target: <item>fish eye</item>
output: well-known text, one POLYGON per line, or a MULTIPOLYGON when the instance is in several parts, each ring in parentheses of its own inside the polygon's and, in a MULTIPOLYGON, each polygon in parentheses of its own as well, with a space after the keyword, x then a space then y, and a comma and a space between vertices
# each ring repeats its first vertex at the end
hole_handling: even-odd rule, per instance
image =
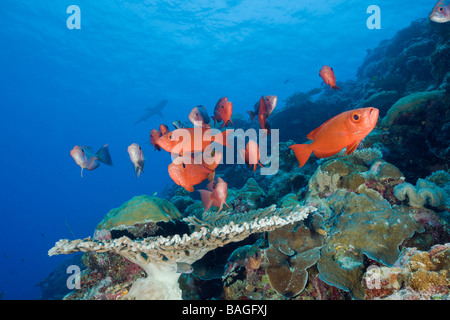
POLYGON ((361 116, 357 113, 353 113, 351 117, 354 122, 359 122, 361 120, 361 116))
POLYGON ((444 12, 444 8, 443 7, 439 7, 438 11, 439 9, 439 12, 444 12))
POLYGON ((173 140, 173 136, 171 135, 169 135, 169 139, 172 140, 173 140))
POLYGON ((222 106, 221 104, 221 108, 224 108, 223 104, 222 106))

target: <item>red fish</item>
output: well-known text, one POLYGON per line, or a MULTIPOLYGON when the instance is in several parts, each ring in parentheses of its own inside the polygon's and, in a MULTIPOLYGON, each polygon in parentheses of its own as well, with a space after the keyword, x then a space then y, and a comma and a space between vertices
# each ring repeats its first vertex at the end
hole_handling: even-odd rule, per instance
POLYGON ((127 149, 128 152, 131 160, 134 166, 136 177, 138 178, 141 172, 145 172, 143 171, 144 163, 144 157, 143 152, 141 148, 138 144, 134 143, 132 143, 127 149))
POLYGON ((107 144, 103 145, 96 153, 93 153, 90 147, 76 145, 70 152, 71 157, 75 160, 76 164, 81 167, 81 177, 83 177, 83 169, 93 170, 97 168, 100 164, 100 162, 112 166, 112 163, 110 155, 107 144))
POLYGON ((334 72, 332 68, 326 65, 325 65, 320 69, 319 74, 320 76, 326 84, 330 86, 330 91, 332 87, 335 91, 340 88, 336 86, 336 80, 334 72))
POLYGON ((186 164, 182 162, 178 164, 173 161, 168 167, 168 172, 170 177, 176 184, 181 186, 191 193, 195 190, 193 186, 198 184, 205 180, 213 171, 205 167, 200 164, 186 164))
POLYGON ((240 150, 240 155, 243 160, 251 167, 253 164, 253 171, 255 172, 258 164, 262 167, 264 166, 260 163, 260 155, 259 148, 258 144, 254 141, 250 139, 246 146, 246 150, 240 150))
POLYGON ((161 151, 161 147, 158 145, 157 140, 163 135, 158 130, 154 129, 152 129, 150 133, 150 140, 151 144, 155 147, 155 150, 161 151))
POLYGON ((213 171, 208 177, 208 179, 210 182, 214 179, 215 173, 215 171, 219 164, 222 163, 223 155, 224 154, 220 151, 213 149, 210 153, 205 150, 202 154, 203 159, 201 164, 205 167, 213 171))
POLYGON ((159 127, 159 131, 161 132, 161 135, 164 135, 170 132, 170 131, 167 125, 163 124, 162 123, 159 127))
POLYGON ((267 130, 267 134, 270 134, 270 126, 267 120, 266 113, 266 105, 264 99, 264 97, 261 97, 259 106, 258 119, 260 126, 261 129, 263 129, 267 130))
POLYGON ((172 153, 172 151, 178 154, 198 152, 201 152, 214 141, 225 146, 227 145, 227 137, 233 130, 227 130, 211 136, 211 129, 207 128, 180 128, 172 131, 167 134, 162 136, 157 140, 157 144, 166 151, 172 153), (202 140, 195 143, 195 138, 199 138, 202 140), (186 141, 182 138, 186 136, 186 141))
POLYGON ((222 179, 218 177, 217 181, 210 182, 207 186, 208 190, 199 190, 204 207, 205 212, 209 210, 211 206, 219 207, 218 214, 223 208, 224 203, 228 207, 226 203, 227 195, 227 183, 222 179))
POLYGON ((445 23, 449 21, 450 21, 450 1, 448 0, 439 0, 435 5, 429 17, 431 21, 433 21, 439 23, 445 23))
POLYGON ((206 108, 202 105, 200 105, 193 108, 188 117, 191 122, 195 125, 197 123, 201 123, 201 127, 209 128, 211 127, 210 123, 210 119, 207 112, 206 108))
MULTIPOLYGON (((275 108, 277 103, 277 96, 275 95, 269 95, 267 96, 263 96, 264 101, 265 103, 264 114, 266 118, 269 118, 271 114, 275 108)), ((254 107, 254 111, 247 111, 251 118, 251 121, 253 121, 255 117, 259 116, 260 104, 260 100, 258 100, 254 107)))
POLYGON ((220 98, 216 105, 214 111, 214 116, 210 117, 214 120, 214 128, 216 124, 216 122, 220 123, 222 121, 224 122, 221 128, 221 130, 224 126, 228 127, 228 122, 229 122, 233 125, 234 125, 232 121, 231 122, 231 117, 233 109, 233 105, 232 104, 228 99, 227 97, 220 98))
POLYGON ((325 158, 334 155, 346 147, 346 155, 353 153, 360 143, 373 129, 378 121, 379 110, 375 108, 369 107, 344 112, 330 119, 314 130, 307 135, 308 139, 314 141, 310 144, 298 144, 290 146, 294 153, 299 163, 300 168, 306 163, 312 152, 318 158, 325 158))

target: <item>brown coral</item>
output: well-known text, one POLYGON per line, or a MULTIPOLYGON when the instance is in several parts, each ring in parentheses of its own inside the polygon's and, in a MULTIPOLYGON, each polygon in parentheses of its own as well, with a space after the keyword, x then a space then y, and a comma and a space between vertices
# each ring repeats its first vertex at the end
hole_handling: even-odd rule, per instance
POLYGON ((269 264, 266 270, 272 288, 278 293, 286 298, 291 298, 296 296, 302 292, 306 285, 309 273, 305 270, 315 264, 320 257, 320 248, 323 244, 324 236, 319 233, 312 231, 303 225, 289 225, 269 233, 269 241, 270 245, 265 251, 269 264))

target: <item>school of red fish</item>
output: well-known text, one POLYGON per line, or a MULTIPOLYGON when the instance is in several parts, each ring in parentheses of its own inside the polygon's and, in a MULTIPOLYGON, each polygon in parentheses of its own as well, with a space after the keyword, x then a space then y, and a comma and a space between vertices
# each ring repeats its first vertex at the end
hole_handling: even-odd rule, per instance
MULTIPOLYGON (((221 97, 214 107, 213 116, 209 116, 206 107, 202 105, 195 106, 187 116, 193 125, 188 125, 178 120, 173 122, 174 128, 171 132, 167 125, 161 124, 158 129, 151 129, 149 139, 155 151, 165 151, 171 153, 173 161, 168 165, 168 174, 175 183, 190 192, 194 192, 194 187, 208 179, 207 190, 198 190, 203 203, 205 212, 212 207, 217 207, 219 212, 226 206, 227 192, 227 183, 221 178, 215 178, 215 171, 219 164, 223 163, 223 153, 209 146, 214 142, 229 148, 227 141, 228 136, 233 130, 226 129, 222 132, 223 127, 234 126, 231 118, 233 113, 233 103, 226 97, 221 97), (201 133, 201 141, 195 138, 201 133), (220 130, 214 128, 221 124, 220 130)), ((290 146, 301 167, 306 163, 312 153, 318 158, 330 157, 346 148, 346 156, 355 151, 360 143, 375 127, 379 114, 379 109, 368 107, 344 112, 333 117, 307 135, 307 139, 312 140, 311 144, 297 144, 290 146)), ((94 170, 102 163, 113 165, 106 144, 95 153, 88 147, 76 146, 71 150, 70 154, 83 173, 83 169, 94 170)), ((277 96, 273 95, 260 96, 252 111, 247 111, 250 116, 250 120, 258 119, 259 125, 266 135, 271 135, 271 127, 268 119, 273 112, 277 104, 277 96)), ((244 150, 238 150, 238 154, 254 173, 259 166, 264 167, 260 160, 260 151, 257 141, 249 140, 244 150)), ((137 179, 144 170, 144 164, 145 160, 143 151, 138 144, 133 143, 127 148, 137 179)), ((319 75, 325 84, 336 90, 340 88, 336 84, 336 78, 332 68, 326 65, 319 70, 319 75)))

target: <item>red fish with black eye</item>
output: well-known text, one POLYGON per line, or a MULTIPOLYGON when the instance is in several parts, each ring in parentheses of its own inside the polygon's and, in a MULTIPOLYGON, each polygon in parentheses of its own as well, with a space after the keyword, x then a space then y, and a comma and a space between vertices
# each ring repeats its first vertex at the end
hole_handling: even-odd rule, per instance
POLYGON ((319 76, 322 78, 325 83, 326 84, 330 86, 330 91, 332 87, 336 91, 337 89, 341 89, 337 86, 336 85, 336 80, 334 72, 332 68, 326 65, 325 65, 320 69, 319 74, 319 76))
POLYGON ((313 140, 311 144, 298 144, 290 146, 299 163, 299 168, 305 164, 312 153, 318 158, 324 158, 329 157, 339 152, 346 147, 346 155, 353 153, 361 142, 373 129, 378 121, 379 110, 375 108, 369 107, 367 108, 356 109, 344 112, 330 119, 314 130, 307 135, 308 140, 313 140))

